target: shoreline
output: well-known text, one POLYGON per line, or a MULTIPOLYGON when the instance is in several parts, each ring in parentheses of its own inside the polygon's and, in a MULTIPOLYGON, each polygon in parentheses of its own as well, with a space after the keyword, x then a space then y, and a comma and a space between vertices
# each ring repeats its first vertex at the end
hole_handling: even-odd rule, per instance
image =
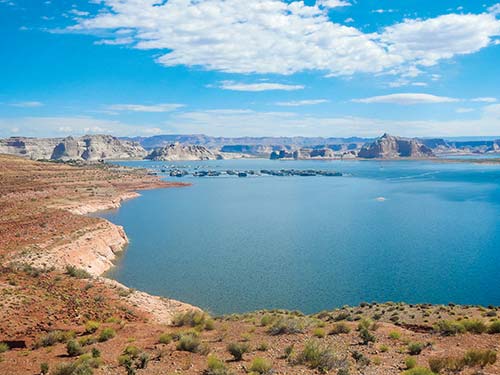
MULTIPOLYGON (((175 314, 193 310, 201 311, 201 309, 188 303, 161 296, 152 295, 142 291, 131 288, 113 279, 104 276, 109 270, 115 266, 114 261, 121 252, 126 251, 129 240, 123 227, 98 216, 98 220, 102 223, 97 230, 92 231, 72 241, 68 244, 55 248, 48 254, 47 259, 40 259, 36 262, 31 264, 36 267, 41 262, 54 265, 59 269, 63 269, 68 266, 81 267, 95 278, 114 288, 122 288, 128 293, 126 297, 121 297, 126 299, 140 310, 150 315, 153 322, 170 325, 175 314), (77 263, 71 255, 76 252, 78 256, 77 263)), ((117 198, 106 201, 79 204, 63 208, 74 214, 82 216, 112 209, 119 209, 124 201, 135 199, 142 195, 136 191, 120 194, 117 198)), ((177 186, 159 186, 152 189, 171 188, 177 186)))
MULTIPOLYGON (((49 169, 51 174, 55 171, 65 174, 82 174, 75 179, 75 184, 83 183, 79 179, 88 178, 85 193, 83 197, 76 196, 78 190, 70 185, 61 197, 52 193, 53 187, 45 186, 39 182, 32 188, 20 191, 14 183, 6 188, 11 190, 4 194, 0 203, 18 205, 23 208, 24 215, 13 208, 14 214, 28 221, 20 227, 26 227, 28 237, 39 224, 44 235, 39 238, 32 236, 26 245, 15 246, 4 254, 5 266, 24 264, 37 269, 53 269, 65 273, 68 266, 82 269, 94 279, 102 282, 112 288, 123 290, 122 298, 142 312, 148 314, 154 323, 170 324, 175 314, 193 310, 201 311, 199 307, 165 297, 151 295, 142 291, 137 291, 105 276, 106 272, 115 266, 114 262, 118 254, 126 250, 129 240, 123 227, 115 224, 103 218, 88 216, 89 214, 107 210, 120 208, 123 202, 140 197, 139 191, 163 188, 186 187, 192 185, 188 183, 162 181, 156 176, 151 176, 139 170, 127 169, 114 165, 106 167, 103 172, 94 166, 86 168, 27 161, 0 155, 5 158, 7 163, 22 163, 28 173, 29 180, 37 179, 49 169), (118 180, 111 190, 95 193, 95 187, 102 183, 103 178, 111 178, 114 172, 118 180), (42 215, 53 221, 54 229, 44 230, 46 224, 30 218, 36 210, 46 213, 42 215), (34 191, 43 188, 46 195, 41 205, 36 203, 39 199, 34 191), (87 174, 105 172, 97 179, 89 178, 87 174), (65 231, 65 222, 72 222, 73 226, 65 231), (26 207, 35 204, 32 209, 26 207)), ((6 169, 2 170, 4 177, 10 173, 16 174, 16 169, 6 169)), ((16 242, 16 235, 7 240, 7 245, 16 242)))

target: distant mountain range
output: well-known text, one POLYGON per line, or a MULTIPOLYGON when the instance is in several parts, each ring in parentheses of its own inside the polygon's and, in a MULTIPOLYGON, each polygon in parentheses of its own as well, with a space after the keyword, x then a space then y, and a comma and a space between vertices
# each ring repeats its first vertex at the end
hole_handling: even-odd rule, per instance
POLYGON ((216 137, 192 134, 193 135, 160 135, 148 137, 119 138, 124 140, 136 142, 140 144, 146 149, 151 149, 168 145, 177 142, 184 144, 201 145, 210 148, 221 148, 225 146, 266 146, 289 147, 307 147, 331 144, 346 144, 351 143, 362 144, 372 141, 374 138, 363 138, 357 137, 343 138, 333 137, 329 138, 319 137, 216 137))
POLYGON ((214 137, 203 135, 161 135, 149 137, 119 138, 108 135, 89 135, 81 137, 46 138, 13 137, 0 140, 0 153, 12 154, 35 159, 66 160, 81 160, 90 161, 120 159, 147 159, 167 161, 180 160, 203 160, 248 157, 259 157, 275 159, 323 159, 358 158, 427 158, 445 154, 479 154, 500 152, 500 140, 481 140, 477 139, 463 140, 447 140, 440 138, 404 138, 385 134, 378 139, 353 137, 349 138, 297 137, 214 137))

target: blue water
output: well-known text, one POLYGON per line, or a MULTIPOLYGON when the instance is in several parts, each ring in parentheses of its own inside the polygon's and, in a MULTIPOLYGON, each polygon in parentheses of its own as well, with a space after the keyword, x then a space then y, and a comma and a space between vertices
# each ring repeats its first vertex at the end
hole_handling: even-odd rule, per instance
POLYGON ((129 162, 120 164, 158 168, 171 164, 227 169, 278 169, 282 168, 336 170, 350 174, 344 177, 222 177, 202 178, 188 177, 179 180, 193 182, 192 187, 143 191, 142 197, 124 203, 121 209, 99 214, 113 222, 124 226, 131 241, 109 276, 134 288, 188 302, 218 314, 275 308, 296 309, 309 313, 364 301, 403 301, 414 303, 500 304, 500 166, 461 163, 451 164, 422 161, 294 161, 235 160, 225 161, 169 163, 149 162, 129 162))

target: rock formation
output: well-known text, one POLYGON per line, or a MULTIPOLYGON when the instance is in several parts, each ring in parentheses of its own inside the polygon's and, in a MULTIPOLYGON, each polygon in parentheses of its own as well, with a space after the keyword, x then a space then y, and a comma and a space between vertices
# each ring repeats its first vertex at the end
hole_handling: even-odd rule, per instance
POLYGON ((420 158, 433 157, 434 155, 433 151, 416 139, 401 138, 385 134, 375 141, 362 147, 358 154, 358 157, 371 159, 374 158, 391 159, 404 157, 413 158, 420 158))
POLYGON ((40 159, 63 160, 80 160, 93 161, 109 159, 143 159, 147 154, 146 150, 136 142, 124 141, 109 135, 88 135, 81 137, 51 138, 34 138, 14 137, 0 140, 0 153, 10 154, 27 157, 34 160, 40 159))
POLYGON ((176 142, 164 147, 154 149, 146 158, 147 159, 158 161, 200 160, 213 160, 220 159, 223 157, 202 146, 196 145, 186 145, 176 142))

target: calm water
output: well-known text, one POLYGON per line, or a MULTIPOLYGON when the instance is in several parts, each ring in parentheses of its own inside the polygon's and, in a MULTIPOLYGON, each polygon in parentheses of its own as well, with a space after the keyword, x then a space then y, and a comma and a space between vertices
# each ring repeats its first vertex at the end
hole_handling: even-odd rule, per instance
MULTIPOLYGON (((387 162, 368 161, 363 162, 236 160, 205 162, 184 162, 176 164, 217 168, 253 169, 308 168, 337 170, 351 174, 346 177, 247 177, 184 178, 180 180, 194 182, 192 187, 146 191, 140 198, 123 203, 121 210, 99 214, 113 222, 124 226, 131 243, 109 275, 131 287, 185 301, 219 314, 267 308, 298 309, 308 313, 363 301, 395 301, 500 305, 500 166, 409 161, 387 162)), ((125 165, 159 167, 174 163, 129 162, 125 165)))

